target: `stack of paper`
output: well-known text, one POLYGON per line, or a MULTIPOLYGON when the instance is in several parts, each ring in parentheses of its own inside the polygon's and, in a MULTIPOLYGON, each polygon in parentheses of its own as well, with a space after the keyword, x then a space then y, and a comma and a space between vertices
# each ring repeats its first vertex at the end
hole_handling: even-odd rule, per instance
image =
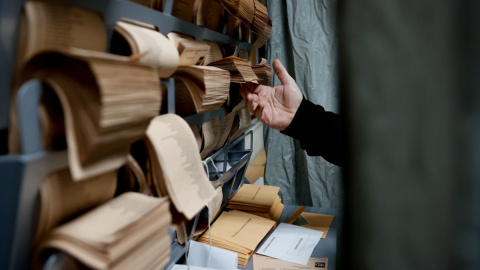
POLYGON ((183 34, 171 32, 167 35, 170 40, 177 48, 179 55, 179 66, 192 65, 198 65, 202 64, 210 49, 210 47, 207 42, 194 40, 193 37, 183 34))
MULTIPOLYGON (((151 66, 157 69, 159 78, 167 78, 171 76, 179 65, 179 55, 177 49, 169 39, 156 30, 155 26, 141 22, 128 19, 123 19, 115 25, 115 32, 123 37, 127 44, 132 59, 138 60, 138 62, 151 66)), ((125 54, 129 55, 130 54, 122 52, 123 47, 121 43, 112 42, 111 49, 112 53, 125 54)))
POLYGON ((254 215, 234 210, 227 212, 223 212, 211 227, 210 234, 208 230, 196 241, 203 243, 208 244, 210 240, 209 238, 211 232, 211 237, 212 245, 221 248, 238 253, 238 264, 241 266, 245 266, 253 252, 262 240, 274 225, 273 221, 254 215))
MULTIPOLYGON (((19 32, 16 50, 17 54, 13 77, 13 89, 17 89, 23 83, 20 79, 22 68, 30 58, 43 51, 55 49, 79 48, 101 52, 107 51, 107 32, 101 14, 95 11, 74 6, 54 1, 38 1, 24 1, 23 14, 19 29, 23 30, 19 32)), ((43 139, 43 147, 44 151, 64 149, 64 145, 57 147, 65 134, 64 121, 62 109, 51 105, 59 102, 51 98, 50 91, 41 91, 45 97, 39 106, 39 116, 41 120, 43 139)), ((9 152, 13 154, 21 152, 20 137, 17 122, 16 102, 11 102, 11 124, 9 128, 9 152)), ((56 94, 52 94, 56 100, 56 94)), ((17 96, 12 93, 12 97, 17 96)))
POLYGON ((220 21, 223 16, 223 7, 221 3, 217 0, 201 0, 196 4, 197 8, 193 20, 197 25, 203 26, 214 31, 219 31, 220 21))
POLYGON ((257 83, 268 86, 272 86, 272 78, 271 67, 267 64, 266 59, 262 58, 261 62, 258 65, 252 66, 252 69, 259 79, 257 83))
POLYGON ((208 53, 203 63, 203 65, 207 65, 212 62, 215 61, 219 60, 223 58, 222 51, 218 43, 213 41, 206 40, 202 40, 210 46, 209 52, 208 53))
POLYGON ((52 172, 43 179, 40 185, 40 208, 36 235, 35 240, 35 245, 47 235, 49 231, 62 223, 75 217, 76 216, 113 198, 114 196, 117 184, 117 175, 115 171, 111 171, 82 181, 73 181, 68 167, 60 170, 52 172))
POLYGON ((178 68, 173 76, 176 78, 176 89, 175 93, 178 100, 176 103, 176 107, 180 112, 185 111, 183 115, 188 112, 193 111, 197 113, 201 113, 218 109, 225 103, 229 93, 230 79, 230 75, 228 71, 218 68, 210 66, 183 66, 178 68), (193 105, 194 110, 190 109, 193 105))
POLYGON ((147 174, 147 181, 157 196, 170 196, 176 210, 190 220, 204 207, 215 194, 214 190, 206 174, 198 151, 198 147, 193 133, 191 129, 185 121, 180 116, 173 114, 167 114, 158 116, 152 120, 147 130, 146 147, 147 145, 147 166, 149 170, 147 174))
POLYGON ((69 254, 90 268, 99 269, 162 269, 169 262, 170 244, 170 237, 167 229, 171 221, 169 209, 169 201, 165 198, 155 198, 139 193, 130 192, 122 194, 118 197, 55 229, 51 233, 43 243, 39 251, 37 260, 39 264, 56 248, 69 254))
POLYGON ((259 47, 263 46, 268 39, 270 35, 272 27, 272 21, 270 17, 269 19, 267 8, 257 0, 221 0, 221 2, 228 11, 229 12, 240 20, 244 25, 250 29, 260 37, 257 40, 254 44, 254 46, 259 47))
POLYGON ((237 192, 229 202, 227 208, 241 210, 259 216, 273 220, 276 226, 284 207, 278 195, 279 187, 271 186, 258 185, 244 184, 237 192))
POLYGON ((253 71, 249 63, 245 60, 238 57, 233 56, 229 56, 224 58, 220 60, 209 63, 209 66, 213 66, 229 71, 231 76, 231 82, 241 83, 250 82, 257 82, 258 78, 253 71))
POLYGON ((63 111, 71 174, 75 180, 85 179, 115 169, 126 163, 131 144, 143 137, 151 119, 158 114, 161 106, 162 95, 156 71, 148 66, 131 62, 128 57, 118 56, 100 52, 72 48, 64 51, 46 51, 38 54, 29 61, 22 71, 21 81, 25 82, 31 79, 39 79, 50 85, 57 95, 63 111))
POLYGON ((264 29, 261 33, 257 34, 253 37, 253 43, 252 45, 258 48, 263 46, 268 40, 271 34, 272 26, 273 24, 271 18, 268 18, 268 20, 264 29))

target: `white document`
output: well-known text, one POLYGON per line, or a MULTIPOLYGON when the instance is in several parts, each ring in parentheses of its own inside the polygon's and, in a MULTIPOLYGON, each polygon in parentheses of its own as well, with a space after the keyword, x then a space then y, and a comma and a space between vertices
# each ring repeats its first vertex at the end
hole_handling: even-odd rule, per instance
POLYGON ((195 241, 191 241, 189 249, 188 260, 190 266, 207 267, 207 263, 208 264, 209 269, 236 270, 238 267, 238 253, 212 246, 211 249, 210 262, 208 263, 208 259, 210 250, 210 246, 206 244, 200 243, 195 241))
POLYGON ((321 239, 323 232, 318 231, 294 225, 283 223, 281 223, 269 237, 260 248, 257 253, 286 261, 303 265, 306 265, 315 247, 321 239))

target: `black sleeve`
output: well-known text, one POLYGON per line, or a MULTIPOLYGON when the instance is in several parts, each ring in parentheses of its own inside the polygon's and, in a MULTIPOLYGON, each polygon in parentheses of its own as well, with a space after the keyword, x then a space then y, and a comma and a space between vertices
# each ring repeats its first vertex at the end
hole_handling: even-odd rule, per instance
POLYGON ((303 98, 303 99, 290 125, 284 130, 280 132, 299 140, 302 148, 306 151, 309 156, 321 156, 331 163, 339 166, 343 166, 343 161, 341 143, 340 116, 334 113, 325 111, 323 107, 315 104, 303 98))

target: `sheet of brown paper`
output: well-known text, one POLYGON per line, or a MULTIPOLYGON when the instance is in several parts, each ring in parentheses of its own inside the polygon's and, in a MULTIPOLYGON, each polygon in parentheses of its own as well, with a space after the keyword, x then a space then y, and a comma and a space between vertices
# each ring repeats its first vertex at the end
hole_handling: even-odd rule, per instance
POLYGON ((191 128, 196 140, 198 148, 199 153, 200 152, 202 147, 202 138, 199 131, 197 124, 194 124, 189 127, 191 128))
POLYGON ((174 32, 171 32, 167 35, 171 42, 173 42, 177 49, 180 57, 178 66, 197 65, 202 63, 207 56, 210 49, 210 47, 206 42, 202 41, 198 41, 187 35, 182 34, 174 32))
POLYGON ((200 154, 202 159, 205 159, 215 146, 218 140, 218 138, 220 134, 220 117, 216 117, 214 118, 209 120, 204 123, 203 122, 202 128, 203 148, 200 154))
POLYGON ((301 226, 323 232, 322 238, 325 238, 328 232, 334 217, 333 215, 328 215, 312 213, 304 212, 300 215, 310 224, 303 225, 301 226))
POLYGON ((304 206, 299 206, 294 212, 286 223, 288 224, 292 224, 302 213, 306 207, 304 206))
POLYGON ((217 215, 220 211, 222 205, 223 195, 222 191, 222 187, 217 187, 215 190, 215 194, 207 204, 209 215, 210 222, 214 220, 217 215))
POLYGON ((244 184, 237 192, 233 197, 230 202, 238 204, 249 205, 262 206, 270 208, 274 203, 278 195, 280 187, 258 185, 244 184))
POLYGON ((155 117, 151 122, 147 130, 147 136, 149 141, 154 148, 158 164, 155 166, 160 168, 160 174, 155 181, 162 181, 165 186, 172 201, 178 211, 184 214, 187 219, 192 219, 207 203, 214 196, 215 192, 204 170, 193 132, 184 119, 174 114, 168 114, 155 117))
POLYGON ((203 63, 203 65, 207 65, 212 62, 215 61, 219 60, 223 58, 221 49, 220 48, 217 42, 207 40, 203 40, 210 46, 210 49, 203 63))
POLYGON ((168 78, 174 73, 178 66, 179 62, 179 55, 177 50, 173 43, 154 28, 151 26, 131 20, 123 20, 116 23, 115 30, 123 36, 130 46, 133 56, 137 55, 141 55, 138 62, 151 66, 157 69, 160 78, 168 78))
POLYGON ((273 221, 250 214, 234 210, 222 214, 222 219, 217 219, 212 228, 212 235, 220 237, 232 243, 235 243, 250 250, 254 250, 260 242, 270 230, 274 223, 273 221))

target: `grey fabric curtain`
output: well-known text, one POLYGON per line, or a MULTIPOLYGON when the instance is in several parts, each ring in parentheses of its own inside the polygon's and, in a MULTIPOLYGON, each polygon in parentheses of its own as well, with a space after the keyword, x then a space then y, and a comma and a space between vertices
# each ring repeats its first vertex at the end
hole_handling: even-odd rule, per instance
MULTIPOLYGON (((274 59, 279 59, 297 83, 306 98, 316 104, 322 105, 326 110, 338 112, 337 78, 337 41, 335 33, 335 0, 283 1, 274 0, 267 3, 269 14, 273 21, 273 27, 270 39, 266 46, 268 59, 271 65, 274 59)), ((265 148, 267 153, 265 180, 268 185, 280 186, 280 193, 283 202, 287 204, 310 205, 329 208, 340 208, 343 193, 341 179, 341 168, 326 162, 322 157, 309 157, 301 148, 298 142, 276 130, 266 127, 264 131, 265 148)), ((274 75, 274 85, 280 85, 279 78, 274 75)), ((318 124, 312 116, 312 125, 318 124)))

